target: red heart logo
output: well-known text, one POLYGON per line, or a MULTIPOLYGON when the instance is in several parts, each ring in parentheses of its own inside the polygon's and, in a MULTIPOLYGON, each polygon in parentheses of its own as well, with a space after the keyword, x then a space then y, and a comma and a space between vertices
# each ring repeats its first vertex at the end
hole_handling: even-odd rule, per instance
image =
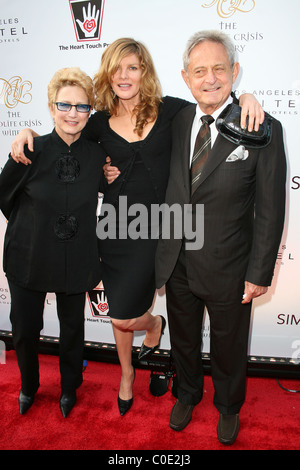
POLYGON ((108 310, 108 304, 106 303, 100 303, 98 306, 98 307, 101 312, 106 312, 104 311, 108 310))
POLYGON ((96 26, 95 20, 93 19, 89 20, 86 20, 83 25, 84 29, 88 32, 91 32, 96 26))

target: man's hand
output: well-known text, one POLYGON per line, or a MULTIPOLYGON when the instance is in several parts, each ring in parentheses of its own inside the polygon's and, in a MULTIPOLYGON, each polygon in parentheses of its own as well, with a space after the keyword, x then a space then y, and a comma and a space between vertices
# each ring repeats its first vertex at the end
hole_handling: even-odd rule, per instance
POLYGON ((245 282, 245 286, 242 304, 244 304, 249 303, 252 299, 260 296, 264 294, 268 291, 268 287, 262 286, 258 286, 247 281, 245 282))
POLYGON ((104 175, 109 185, 110 184, 120 175, 120 172, 117 167, 113 166, 111 166, 111 161, 110 157, 106 157, 106 163, 103 167, 104 175))

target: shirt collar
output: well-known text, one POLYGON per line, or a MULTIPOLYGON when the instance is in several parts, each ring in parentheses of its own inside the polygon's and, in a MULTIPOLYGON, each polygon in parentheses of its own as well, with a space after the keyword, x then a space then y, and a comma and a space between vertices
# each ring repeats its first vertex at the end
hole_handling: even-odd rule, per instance
POLYGON ((55 142, 61 147, 62 151, 69 153, 72 149, 75 149, 81 144, 82 138, 81 136, 74 142, 69 146, 57 133, 55 129, 55 127, 52 132, 52 136, 55 142))

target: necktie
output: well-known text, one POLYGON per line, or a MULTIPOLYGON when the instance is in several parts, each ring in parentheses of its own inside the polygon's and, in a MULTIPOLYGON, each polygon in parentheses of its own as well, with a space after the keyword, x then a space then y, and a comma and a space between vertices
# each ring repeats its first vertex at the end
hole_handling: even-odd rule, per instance
POLYGON ((211 148, 211 134, 209 126, 214 120, 211 115, 206 115, 201 118, 202 122, 200 129, 196 138, 193 156, 191 166, 191 193, 193 194, 198 185, 198 183, 202 170, 207 159, 211 148))

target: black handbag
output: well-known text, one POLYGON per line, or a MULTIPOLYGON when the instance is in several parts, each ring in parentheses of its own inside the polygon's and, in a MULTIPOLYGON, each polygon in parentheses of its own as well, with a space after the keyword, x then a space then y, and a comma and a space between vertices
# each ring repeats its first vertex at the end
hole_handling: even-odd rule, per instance
MULTIPOLYGON (((242 129, 240 125, 241 113, 241 108, 239 105, 232 103, 225 108, 216 120, 216 128, 221 135, 229 141, 238 145, 243 145, 248 148, 262 148, 267 146, 270 142, 272 135, 272 118, 269 114, 265 113, 265 118, 263 123, 259 126, 259 130, 250 132, 246 129, 242 129)), ((247 127, 248 125, 248 116, 247 118, 247 127)))

